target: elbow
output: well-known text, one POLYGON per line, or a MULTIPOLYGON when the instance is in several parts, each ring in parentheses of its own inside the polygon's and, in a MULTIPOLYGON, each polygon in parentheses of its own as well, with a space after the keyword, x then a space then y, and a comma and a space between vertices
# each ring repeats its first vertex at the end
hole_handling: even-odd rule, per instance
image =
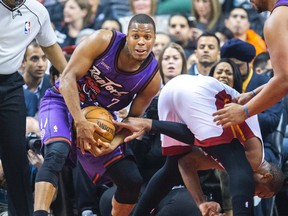
POLYGON ((278 95, 282 95, 284 96, 288 94, 288 72, 287 75, 285 74, 276 75, 272 78, 271 79, 269 82, 270 83, 271 81, 276 88, 277 85, 277 89, 278 95))

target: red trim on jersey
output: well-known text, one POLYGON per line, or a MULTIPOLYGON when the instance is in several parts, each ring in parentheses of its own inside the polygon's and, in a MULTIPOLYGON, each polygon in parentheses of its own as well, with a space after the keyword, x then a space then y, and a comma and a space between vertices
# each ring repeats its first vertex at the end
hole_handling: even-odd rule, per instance
POLYGON ((198 146, 204 147, 215 146, 221 144, 227 144, 231 142, 234 138, 238 139, 241 143, 243 143, 248 139, 253 138, 251 137, 256 137, 255 135, 247 124, 248 123, 244 122, 240 124, 235 126, 230 126, 232 127, 223 129, 223 133, 220 136, 214 137, 209 138, 201 141, 196 139, 195 140, 195 145, 198 146))
POLYGON ((51 142, 60 141, 64 141, 70 144, 68 145, 71 145, 71 143, 69 139, 62 137, 55 137, 51 138, 45 141, 44 143, 45 145, 51 143, 51 142))
POLYGON ((103 165, 105 168, 115 161, 119 159, 124 157, 124 155, 122 154, 120 155, 119 155, 113 158, 107 162, 103 165))
POLYGON ((96 183, 99 179, 100 178, 100 174, 97 173, 93 180, 93 184, 97 184, 96 183))
POLYGON ((192 151, 193 146, 170 146, 168 147, 162 147, 162 155, 170 156, 173 155, 177 155, 187 153, 192 151))

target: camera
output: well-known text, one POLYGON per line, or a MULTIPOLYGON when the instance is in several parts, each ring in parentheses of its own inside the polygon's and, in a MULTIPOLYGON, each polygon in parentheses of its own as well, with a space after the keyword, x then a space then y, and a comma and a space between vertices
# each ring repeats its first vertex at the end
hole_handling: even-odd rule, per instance
POLYGON ((33 151, 38 154, 40 154, 41 150, 41 145, 42 147, 41 140, 41 139, 35 132, 31 132, 27 134, 26 139, 26 148, 27 150, 31 149, 33 151))

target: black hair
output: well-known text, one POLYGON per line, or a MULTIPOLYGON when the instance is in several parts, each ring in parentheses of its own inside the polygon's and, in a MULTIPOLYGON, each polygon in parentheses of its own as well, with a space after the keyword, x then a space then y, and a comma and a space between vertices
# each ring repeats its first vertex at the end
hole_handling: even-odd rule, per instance
POLYGON ((270 58, 270 56, 268 52, 263 52, 259 54, 258 54, 255 58, 253 62, 253 70, 254 72, 256 68, 259 67, 262 69, 265 69, 266 64, 267 66, 267 62, 270 58))
POLYGON ((156 33, 156 28, 154 20, 149 15, 143 14, 136 14, 138 15, 133 16, 130 21, 128 25, 128 30, 130 29, 132 24, 135 23, 147 24, 151 24, 153 27, 154 33, 156 33))
POLYGON ((170 26, 171 19, 175 16, 180 16, 186 19, 186 20, 188 24, 189 28, 197 26, 196 25, 195 21, 196 22, 195 18, 191 16, 187 16, 186 14, 182 13, 175 13, 171 15, 170 16, 168 20, 168 26, 170 26))
MULTIPOLYGON (((205 32, 201 34, 197 39, 197 43, 198 43, 199 39, 202 37, 214 37, 216 39, 219 50, 220 50, 220 39, 213 33, 207 32, 205 32)), ((197 48, 197 44, 196 45, 197 48)))
POLYGON ((240 93, 242 93, 242 78, 241 73, 238 66, 231 60, 228 58, 223 58, 215 64, 211 69, 209 73, 209 76, 213 77, 215 70, 218 64, 222 62, 226 62, 231 65, 233 73, 234 80, 233 87, 234 89, 240 93))
POLYGON ((219 26, 221 27, 217 28, 215 32, 218 32, 224 35, 227 39, 228 40, 232 39, 233 37, 234 39, 234 35, 233 33, 230 29, 225 26, 219 26))
POLYGON ((107 17, 107 18, 103 20, 101 24, 101 28, 102 28, 102 24, 103 25, 105 21, 113 21, 117 23, 119 27, 119 31, 122 32, 122 25, 118 19, 114 17, 107 17))
POLYGON ((285 176, 281 170, 277 165, 273 163, 268 163, 270 164, 269 168, 269 172, 273 175, 272 181, 269 184, 270 189, 276 194, 280 191, 284 184, 285 176))
POLYGON ((248 11, 244 5, 239 5, 241 6, 234 7, 230 12, 228 16, 229 19, 230 16, 232 11, 234 11, 236 9, 241 9, 245 11, 246 12, 248 21, 250 22, 250 15, 248 11))

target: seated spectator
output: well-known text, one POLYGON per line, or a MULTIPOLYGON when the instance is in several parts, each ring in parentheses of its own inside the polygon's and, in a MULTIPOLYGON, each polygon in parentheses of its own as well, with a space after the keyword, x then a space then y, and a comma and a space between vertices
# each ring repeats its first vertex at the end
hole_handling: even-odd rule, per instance
POLYGON ((24 90, 24 94, 26 109, 27 111, 26 116, 30 116, 33 117, 37 114, 38 110, 38 99, 36 95, 27 89, 22 89, 24 90))
POLYGON ((265 74, 269 77, 271 78, 273 75, 273 71, 271 62, 269 52, 263 52, 256 56, 253 62, 253 71, 259 74, 265 74))
MULTIPOLYGON (((47 4, 49 5, 44 4, 47 9, 48 12, 50 16, 51 22, 55 30, 61 27, 61 23, 62 23, 64 18, 63 13, 65 0, 55 0, 55 2, 53 3, 47 4)), ((46 2, 47 1, 43 2, 46 3, 46 2)))
POLYGON ((90 5, 91 5, 91 15, 86 25, 85 24, 85 28, 89 28, 94 29, 96 30, 101 28, 101 23, 108 17, 114 16, 111 8, 106 2, 99 0, 88 0, 90 5))
POLYGON ((192 14, 196 19, 196 27, 204 32, 210 32, 214 33, 219 25, 223 23, 223 22, 221 7, 219 0, 192 0, 192 14))
POLYGON ((102 29, 113 30, 117 31, 122 32, 122 24, 115 18, 108 18, 106 19, 105 19, 101 25, 100 29, 101 28, 102 29))
MULTIPOLYGON (((89 36, 96 31, 96 30, 89 28, 85 28, 81 30, 78 35, 76 39, 75 44, 76 46, 80 44, 79 43, 89 36)), ((70 47, 74 50, 72 51, 74 51, 75 47, 75 45, 73 49, 73 45, 72 47, 71 45, 70 47)), ((70 46, 67 47, 62 48, 62 51, 64 48, 68 49, 67 48, 70 46)))
POLYGON ((24 88, 29 90, 35 94, 39 100, 42 98, 45 92, 51 85, 49 81, 49 76, 44 72, 47 70, 48 64, 48 60, 45 54, 38 43, 34 40, 27 46, 22 63, 23 72, 23 76, 25 83, 24 88))
POLYGON ((205 76, 208 75, 211 69, 215 63, 219 60, 220 56, 220 42, 218 38, 215 34, 208 33, 204 33, 198 38, 197 42, 197 46, 195 51, 195 55, 197 59, 196 63, 192 64, 188 71, 189 75, 198 75, 200 74, 205 76))
POLYGON ((144 0, 140 1, 136 0, 129 0, 130 9, 131 13, 131 17, 130 15, 123 17, 119 18, 119 20, 122 25, 123 32, 124 31, 126 31, 128 26, 129 20, 130 20, 132 15, 140 14, 141 13, 149 15, 154 18, 155 23, 156 25, 156 29, 161 32, 167 32, 167 27, 168 17, 170 16, 166 15, 156 16, 155 13, 157 9, 157 0, 144 0))
POLYGON ((89 0, 68 0, 65 2, 64 9, 64 21, 61 27, 57 28, 55 32, 57 36, 59 45, 62 47, 68 46, 75 45, 76 39, 79 33, 87 24, 90 19, 91 13, 91 6, 88 1, 89 0))
POLYGON ((226 28, 228 27, 222 26, 218 28, 217 28, 215 32, 215 35, 219 38, 220 42, 220 47, 224 46, 223 45, 226 41, 231 39, 235 37, 234 36, 230 29, 226 28))
POLYGON ((192 35, 192 24, 188 17, 189 16, 187 16, 183 14, 173 14, 175 15, 171 15, 168 21, 168 32, 171 37, 172 41, 173 41, 182 46, 185 52, 186 58, 191 55, 194 51, 196 47, 195 41, 191 41, 192 35))
POLYGON ((251 29, 250 28, 249 15, 247 11, 243 8, 241 7, 237 7, 239 8, 234 8, 230 13, 228 18, 225 21, 225 26, 229 29, 231 30, 234 35, 234 37, 249 43, 253 45, 255 47, 256 51, 256 55, 267 50, 266 45, 264 41, 261 36, 251 29))
POLYGON ((159 32, 157 33, 156 34, 156 39, 153 47, 152 50, 154 54, 156 59, 158 60, 159 56, 163 49, 167 44, 171 42, 171 39, 169 35, 165 33, 159 32))
POLYGON ((120 0, 122 1, 116 0, 104 0, 106 1, 102 1, 104 5, 109 7, 110 8, 111 8, 112 17, 118 18, 123 17, 128 15, 132 15, 130 9, 129 0, 120 0))

